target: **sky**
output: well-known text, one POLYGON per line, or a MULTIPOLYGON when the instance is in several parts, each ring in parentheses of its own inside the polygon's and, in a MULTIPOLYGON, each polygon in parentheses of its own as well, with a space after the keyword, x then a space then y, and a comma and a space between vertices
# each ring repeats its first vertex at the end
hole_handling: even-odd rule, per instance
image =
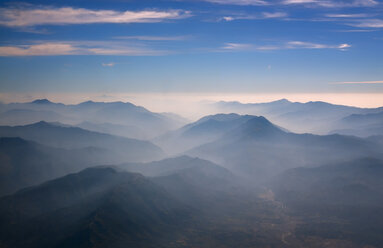
POLYGON ((224 99, 251 102, 281 98, 292 100, 322 100, 343 104, 373 107, 383 105, 383 2, 376 0, 158 0, 71 0, 65 1, 42 0, 38 1, 0 1, 0 101, 6 102, 27 100, 43 96, 66 102, 94 99, 107 101, 139 99, 141 95, 146 95, 146 102, 159 96, 163 99, 170 97, 204 99, 224 99))

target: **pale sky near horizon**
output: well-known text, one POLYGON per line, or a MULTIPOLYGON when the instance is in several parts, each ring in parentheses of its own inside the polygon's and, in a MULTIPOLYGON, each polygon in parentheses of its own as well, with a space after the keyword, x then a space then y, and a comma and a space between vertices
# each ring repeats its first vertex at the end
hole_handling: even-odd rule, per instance
POLYGON ((368 107, 383 106, 383 3, 379 0, 158 0, 76 0, 60 1, 36 0, 32 1, 9 1, 0 3, 0 102, 15 102, 45 96, 50 99, 70 103, 86 100, 111 101, 115 100, 132 101, 145 106, 164 106, 176 98, 190 101, 213 100, 235 100, 243 102, 261 102, 286 98, 292 101, 320 100, 340 104, 368 107), (150 95, 154 100, 151 104, 150 95))
POLYGON ((290 101, 295 102, 323 101, 335 104, 353 106, 367 108, 383 107, 383 93, 370 93, 366 94, 360 93, 313 93, 289 94, 283 93, 261 94, 227 94, 191 93, 121 93, 103 94, 95 93, 91 94, 75 93, 31 93, 27 94, 21 93, 0 93, 0 101, 5 103, 18 102, 30 102, 37 99, 48 99, 53 102, 68 104, 77 104, 86 101, 111 102, 115 101, 130 102, 137 105, 142 106, 153 112, 172 112, 178 114, 191 120, 195 120, 207 114, 211 114, 216 113, 211 109, 206 109, 205 103, 210 103, 218 101, 237 101, 243 103, 258 103, 275 101, 284 98, 290 101))

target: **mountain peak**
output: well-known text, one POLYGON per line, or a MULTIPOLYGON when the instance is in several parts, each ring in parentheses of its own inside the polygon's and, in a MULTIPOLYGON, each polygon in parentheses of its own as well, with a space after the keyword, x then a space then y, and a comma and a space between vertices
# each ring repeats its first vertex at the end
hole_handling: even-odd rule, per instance
POLYGON ((280 133, 283 133, 283 131, 272 123, 269 120, 262 116, 255 116, 249 120, 237 128, 237 129, 230 133, 231 136, 238 137, 244 137, 248 138, 257 137, 263 137, 280 133))
POLYGON ((52 102, 47 99, 37 99, 31 102, 33 104, 53 104, 53 102, 52 102))
POLYGON ((285 98, 280 99, 275 101, 270 102, 270 103, 279 104, 287 104, 292 103, 290 101, 285 98))
POLYGON ((241 116, 235 113, 225 114, 222 113, 218 114, 206 116, 202 118, 198 121, 197 122, 209 120, 226 121, 236 119, 240 117, 242 117, 241 116))
POLYGON ((40 121, 29 125, 25 125, 28 126, 43 127, 47 127, 56 126, 51 123, 44 121, 40 121))

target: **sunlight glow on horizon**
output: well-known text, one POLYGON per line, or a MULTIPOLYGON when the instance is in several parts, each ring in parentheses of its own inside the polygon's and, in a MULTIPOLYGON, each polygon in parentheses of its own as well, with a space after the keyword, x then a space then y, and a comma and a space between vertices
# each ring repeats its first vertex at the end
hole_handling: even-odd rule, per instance
POLYGON ((335 104, 367 108, 374 108, 383 106, 383 93, 0 93, 0 101, 4 103, 19 102, 29 102, 37 99, 41 99, 45 98, 53 102, 68 104, 76 104, 87 101, 104 102, 112 102, 116 101, 129 102, 146 108, 151 111, 158 112, 173 112, 188 118, 198 118, 207 113, 201 106, 201 104, 222 101, 237 101, 243 103, 260 103, 286 99, 292 102, 298 102, 321 101, 335 104))

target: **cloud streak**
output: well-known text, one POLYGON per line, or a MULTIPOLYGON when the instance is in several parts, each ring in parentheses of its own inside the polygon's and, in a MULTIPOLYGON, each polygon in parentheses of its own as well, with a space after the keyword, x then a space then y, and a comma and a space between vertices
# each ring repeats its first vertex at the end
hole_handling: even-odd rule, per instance
POLYGON ((234 5, 252 6, 257 6, 268 5, 270 4, 266 1, 262 0, 205 0, 203 1, 217 4, 234 5))
POLYGON ((119 36, 114 38, 119 39, 132 40, 149 41, 182 41, 186 40, 190 38, 190 36, 119 36))
POLYGON ((341 82, 329 83, 331 84, 340 85, 355 84, 383 84, 383 81, 361 81, 349 82, 345 81, 347 82, 341 82))
POLYGON ((353 7, 371 7, 375 6, 379 4, 376 0, 362 0, 346 1, 326 0, 282 0, 282 4, 289 5, 297 5, 316 6, 328 8, 334 8, 353 7))
POLYGON ((177 10, 160 11, 156 10, 132 11, 99 10, 93 10, 82 8, 63 7, 61 8, 48 7, 30 8, 31 7, 22 9, 12 8, 0 8, 0 25, 11 27, 28 27, 42 25, 57 25, 80 24, 109 23, 146 23, 161 22, 165 20, 186 18, 191 16, 191 13, 187 11, 177 10))
POLYGON ((343 44, 335 45, 331 45, 315 43, 306 42, 298 41, 291 41, 286 44, 286 48, 291 49, 337 49, 344 50, 351 47, 351 45, 345 43, 343 44))
POLYGON ((370 16, 366 14, 327 14, 326 17, 335 18, 364 18, 370 16))
POLYGON ((288 14, 284 12, 262 12, 262 13, 255 15, 239 15, 225 16, 219 19, 221 20, 229 22, 229 21, 240 20, 256 20, 269 19, 273 19, 284 18, 288 16, 288 14))
POLYGON ((87 42, 83 41, 81 42, 78 41, 74 42, 43 42, 36 44, 12 46, 0 46, 0 56, 5 57, 30 56, 50 56, 73 55, 105 55, 128 56, 156 56, 169 54, 169 51, 163 51, 155 50, 144 47, 138 47, 130 46, 116 42, 93 42, 91 41, 87 42))
POLYGON ((116 64, 112 62, 108 63, 102 63, 101 65, 104 67, 112 67, 116 64))
POLYGON ((358 20, 357 23, 353 23, 349 24, 350 26, 366 28, 383 28, 383 20, 381 19, 366 19, 362 20, 358 20))
POLYGON ((351 45, 346 43, 336 45, 332 45, 316 43, 299 41, 290 41, 285 43, 277 45, 259 45, 239 43, 225 43, 221 48, 221 50, 238 51, 258 51, 278 50, 299 49, 335 49, 344 51, 351 47, 351 45))

